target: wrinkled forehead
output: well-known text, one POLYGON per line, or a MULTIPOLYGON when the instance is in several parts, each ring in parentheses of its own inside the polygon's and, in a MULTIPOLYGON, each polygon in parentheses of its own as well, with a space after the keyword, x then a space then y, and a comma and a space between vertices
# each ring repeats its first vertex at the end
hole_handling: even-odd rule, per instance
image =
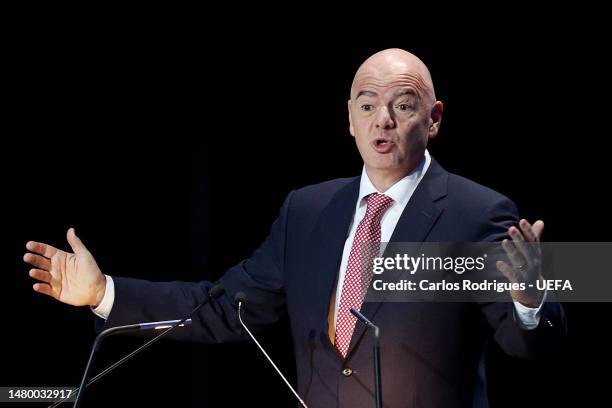
POLYGON ((385 69, 380 69, 369 67, 361 67, 355 75, 351 88, 351 99, 356 99, 361 95, 365 94, 371 96, 373 92, 379 95, 389 95, 394 96, 400 94, 413 94, 421 100, 434 97, 434 93, 432 88, 423 74, 414 69, 408 69, 405 65, 389 66, 385 69))

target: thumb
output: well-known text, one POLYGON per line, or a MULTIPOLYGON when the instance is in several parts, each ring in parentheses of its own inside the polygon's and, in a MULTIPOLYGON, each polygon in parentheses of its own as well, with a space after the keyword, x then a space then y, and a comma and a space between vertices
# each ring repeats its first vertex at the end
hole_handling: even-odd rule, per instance
POLYGON ((538 240, 541 240, 542 235, 544 228, 544 222, 541 220, 537 220, 533 225, 532 227, 535 234, 538 238, 538 240))
POLYGON ((74 228, 69 228, 68 232, 67 233, 67 240, 68 242, 75 254, 78 254, 87 251, 87 249, 80 239, 76 234, 74 228))

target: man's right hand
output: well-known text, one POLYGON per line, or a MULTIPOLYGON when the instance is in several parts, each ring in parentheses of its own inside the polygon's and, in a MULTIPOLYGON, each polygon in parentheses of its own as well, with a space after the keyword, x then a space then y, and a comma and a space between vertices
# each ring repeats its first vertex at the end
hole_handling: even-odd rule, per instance
POLYGON ((37 292, 48 295, 64 303, 76 306, 83 306, 87 305, 95 307, 100 304, 104 294, 106 285, 106 279, 97 265, 95 259, 76 235, 74 229, 70 228, 67 233, 67 240, 74 253, 65 252, 47 244, 31 241, 27 242, 26 247, 30 252, 26 253, 23 258, 25 262, 35 267, 29 271, 29 276, 41 282, 33 284, 33 289, 37 292))

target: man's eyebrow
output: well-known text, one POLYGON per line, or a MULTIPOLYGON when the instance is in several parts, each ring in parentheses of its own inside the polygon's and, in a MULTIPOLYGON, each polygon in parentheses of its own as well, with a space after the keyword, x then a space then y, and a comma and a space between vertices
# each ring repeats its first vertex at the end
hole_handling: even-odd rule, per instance
POLYGON ((360 90, 355 99, 357 99, 361 96, 363 95, 366 96, 375 97, 379 95, 376 92, 367 90, 362 90, 361 92, 360 90))
POLYGON ((405 88, 397 91, 395 96, 411 95, 417 97, 419 97, 418 96, 417 92, 413 89, 409 88, 405 88))

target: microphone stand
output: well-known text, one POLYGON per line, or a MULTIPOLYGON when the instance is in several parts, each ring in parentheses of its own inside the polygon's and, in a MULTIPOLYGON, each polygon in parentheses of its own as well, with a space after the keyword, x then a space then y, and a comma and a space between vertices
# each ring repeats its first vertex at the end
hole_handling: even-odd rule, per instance
POLYGON ((276 365, 271 358, 248 328, 244 322, 242 318, 242 306, 246 302, 247 296, 242 292, 238 292, 235 296, 234 301, 237 307, 237 312, 239 320, 241 325, 248 335, 254 342, 270 363, 288 387, 299 402, 302 408, 309 408, 304 401, 295 390, 276 365))
POLYGON ((369 328, 373 329, 373 363, 374 371, 375 393, 375 408, 382 408, 382 393, 381 376, 380 353, 380 345, 379 343, 380 331, 379 327, 375 325, 361 313, 352 307, 349 311, 359 320, 369 328))
MULTIPOLYGON (((134 356, 150 346, 159 340, 168 333, 177 327, 192 323, 191 317, 208 302, 221 296, 225 291, 224 287, 220 284, 216 284, 208 291, 207 295, 188 315, 181 319, 166 321, 141 323, 115 327, 102 331, 96 338, 92 347, 86 368, 81 380, 77 393, 73 408, 78 408, 83 398, 85 388, 98 380, 134 356), (102 340, 111 335, 141 330, 158 330, 166 329, 133 351, 102 371, 88 382, 87 381, 96 352, 100 346, 102 340)), ((68 399, 68 396, 47 407, 52 408, 56 407, 68 399)))
POLYGON ((149 346, 171 330, 179 326, 183 326, 186 324, 191 324, 192 320, 187 318, 177 320, 158 322, 135 324, 114 327, 104 330, 96 337, 92 347, 88 361, 79 386, 73 408, 78 408, 82 401, 85 388, 89 385, 87 382, 94 358, 103 340, 112 335, 130 332, 140 330, 147 330, 152 329, 156 330, 163 329, 167 329, 161 333, 102 372, 94 379, 99 378, 133 356, 149 346))

